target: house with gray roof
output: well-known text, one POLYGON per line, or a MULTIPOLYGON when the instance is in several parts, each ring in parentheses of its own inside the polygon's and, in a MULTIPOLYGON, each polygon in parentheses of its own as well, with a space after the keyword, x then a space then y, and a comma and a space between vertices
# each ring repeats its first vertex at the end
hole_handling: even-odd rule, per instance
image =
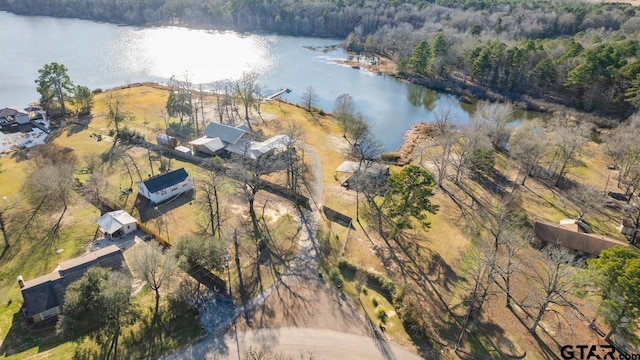
POLYGON ((150 200, 152 204, 156 204, 186 192, 194 189, 193 179, 189 175, 183 167, 166 173, 155 176, 138 183, 139 194, 150 200))
POLYGON ((63 310, 65 293, 68 286, 75 281, 79 280, 91 267, 104 267, 115 271, 121 269, 124 259, 121 249, 115 245, 111 245, 102 249, 60 263, 53 272, 25 282, 20 275, 17 280, 23 297, 22 312, 29 322, 37 323, 60 314, 63 310))
POLYGON ((96 222, 99 226, 101 232, 110 237, 113 236, 126 235, 137 229, 137 220, 125 211, 123 209, 106 213, 97 219, 96 222))
POLYGON ((264 141, 253 141, 251 132, 245 125, 241 125, 234 127, 218 123, 210 122, 204 132, 205 136, 188 143, 192 146, 194 154, 198 152, 213 156, 225 153, 234 154, 256 160, 267 153, 280 151, 288 146, 290 139, 287 135, 276 135, 264 141))

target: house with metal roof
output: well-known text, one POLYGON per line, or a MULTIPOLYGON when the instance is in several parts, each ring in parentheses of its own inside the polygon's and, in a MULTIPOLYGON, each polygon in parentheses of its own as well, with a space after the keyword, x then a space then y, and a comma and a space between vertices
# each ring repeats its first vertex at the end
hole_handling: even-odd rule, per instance
POLYGON ((156 204, 186 192, 194 189, 193 179, 189 175, 183 167, 169 172, 152 177, 144 181, 138 183, 139 194, 150 200, 152 204, 156 204))
POLYGON ((199 152, 210 155, 217 155, 222 153, 226 150, 228 146, 232 146, 238 144, 242 140, 249 141, 251 137, 251 133, 246 127, 242 125, 235 127, 219 123, 210 122, 204 132, 204 136, 188 143, 192 146, 193 153, 199 152))
POLYGON ((101 232, 110 237, 124 235, 128 234, 137 229, 137 220, 125 211, 123 209, 106 213, 97 219, 96 222, 99 226, 101 232))
POLYGON ((124 259, 121 249, 114 244, 97 251, 60 263, 53 272, 25 282, 20 275, 17 280, 23 297, 22 314, 31 322, 36 323, 58 315, 63 311, 65 293, 68 286, 75 281, 79 280, 91 267, 104 267, 115 271, 121 269, 124 259))
POLYGON ((291 139, 286 135, 276 135, 271 138, 261 142, 252 140, 252 134, 248 128, 244 125, 240 125, 235 127, 218 123, 210 122, 204 132, 205 136, 189 142, 192 147, 194 155, 197 152, 213 156, 225 153, 235 154, 256 160, 267 153, 273 152, 277 152, 287 147, 291 139))

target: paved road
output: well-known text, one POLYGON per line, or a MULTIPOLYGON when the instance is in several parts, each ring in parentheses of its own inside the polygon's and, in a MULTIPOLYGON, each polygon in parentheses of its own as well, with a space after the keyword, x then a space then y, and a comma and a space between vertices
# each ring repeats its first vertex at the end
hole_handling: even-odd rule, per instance
POLYGON ((286 358, 298 359, 302 355, 302 359, 309 359, 310 355, 316 360, 325 359, 364 359, 368 360, 379 359, 391 359, 406 360, 421 359, 418 355, 412 354, 395 343, 388 343, 383 340, 369 337, 323 329, 295 328, 282 328, 278 329, 264 329, 236 332, 230 332, 225 335, 211 336, 206 337, 189 348, 165 357, 165 360, 188 359, 242 359, 250 349, 261 350, 272 355, 282 355, 286 358))

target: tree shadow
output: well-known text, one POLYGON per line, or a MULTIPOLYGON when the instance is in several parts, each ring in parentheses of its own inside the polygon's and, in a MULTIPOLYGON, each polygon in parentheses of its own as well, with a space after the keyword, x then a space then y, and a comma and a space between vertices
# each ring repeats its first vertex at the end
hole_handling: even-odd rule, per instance
POLYGON ((152 204, 150 200, 138 194, 134 202, 134 208, 139 212, 140 220, 143 223, 160 217, 169 212, 181 206, 192 202, 195 198, 195 191, 191 190, 180 194, 175 197, 163 202, 159 204, 152 204))

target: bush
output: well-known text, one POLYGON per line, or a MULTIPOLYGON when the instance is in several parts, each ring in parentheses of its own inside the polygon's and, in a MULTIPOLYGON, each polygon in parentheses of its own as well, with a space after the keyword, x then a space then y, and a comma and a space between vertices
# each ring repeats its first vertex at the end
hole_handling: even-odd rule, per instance
POLYGON ((329 275, 330 279, 336 286, 341 287, 343 283, 343 279, 341 273, 339 269, 334 267, 330 269, 329 275))
POLYGON ((357 266, 351 263, 344 257, 340 257, 338 260, 338 268, 341 270, 354 272, 358 270, 357 266))
POLYGON ((379 304, 377 298, 373 296, 372 295, 371 301, 372 299, 372 305, 373 303, 374 307, 378 307, 379 304))
POLYGON ((377 318, 379 319, 382 324, 386 323, 387 318, 388 318, 387 314, 384 309, 380 306, 377 306, 375 311, 376 313, 377 318))
POLYGON ((93 90, 92 93, 95 94, 99 94, 103 92, 104 91, 100 88, 97 88, 93 90))
POLYGON ((318 112, 318 113, 320 116, 324 116, 327 114, 323 111, 325 110, 320 109, 318 112))

